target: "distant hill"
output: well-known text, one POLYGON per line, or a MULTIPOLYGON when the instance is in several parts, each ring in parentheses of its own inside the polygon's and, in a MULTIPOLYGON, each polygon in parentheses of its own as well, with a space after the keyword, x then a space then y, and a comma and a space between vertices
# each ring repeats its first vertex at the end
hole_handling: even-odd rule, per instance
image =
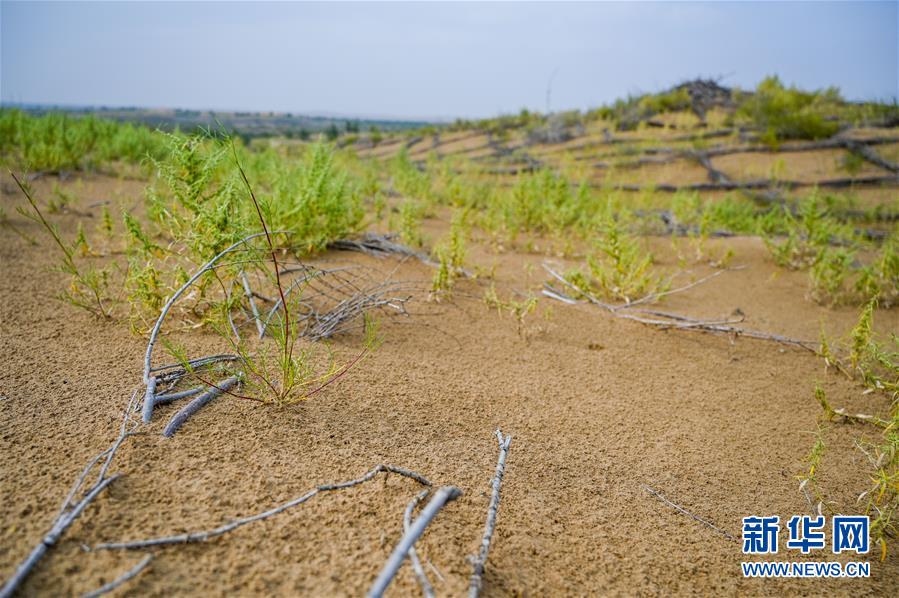
POLYGON ((396 132, 412 129, 418 129, 434 124, 428 121, 360 118, 329 116, 316 116, 279 112, 233 112, 204 110, 160 109, 129 107, 94 107, 23 104, 4 104, 4 107, 14 107, 35 115, 64 112, 75 116, 91 114, 102 118, 125 122, 138 123, 165 130, 193 131, 202 128, 218 129, 220 123, 228 130, 246 139, 250 138, 279 136, 305 138, 318 133, 324 133, 333 136, 371 131, 396 132))

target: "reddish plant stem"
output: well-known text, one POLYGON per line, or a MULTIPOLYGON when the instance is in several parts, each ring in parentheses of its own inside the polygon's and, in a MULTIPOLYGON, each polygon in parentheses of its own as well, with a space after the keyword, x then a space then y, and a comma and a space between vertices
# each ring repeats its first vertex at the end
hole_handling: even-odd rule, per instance
POLYGON ((368 349, 367 347, 359 354, 339 372, 319 386, 308 393, 304 395, 304 399, 309 397, 323 389, 340 378, 345 374, 359 361, 368 353, 368 349))
POLYGON ((231 147, 234 154, 235 161, 243 181, 248 190, 264 232, 271 255, 275 271, 276 281, 284 312, 284 322, 285 330, 284 349, 285 357, 292 362, 293 345, 290 335, 290 322, 289 309, 286 300, 280 276, 280 269, 278 265, 275 248, 259 203, 251 186, 247 176, 239 161, 235 146, 232 141, 231 147))

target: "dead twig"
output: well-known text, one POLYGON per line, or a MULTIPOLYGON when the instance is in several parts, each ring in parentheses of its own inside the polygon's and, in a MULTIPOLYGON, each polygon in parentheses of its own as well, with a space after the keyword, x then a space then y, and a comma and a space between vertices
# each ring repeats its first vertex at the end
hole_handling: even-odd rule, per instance
POLYGON ((156 395, 155 400, 156 404, 161 404, 171 402, 182 398, 186 398, 198 394, 203 391, 204 387, 200 386, 178 392, 156 395))
MULTIPOLYGON (((360 252, 375 257, 383 257, 391 254, 414 258, 431 267, 438 267, 439 263, 435 262, 428 254, 416 251, 405 245, 395 242, 396 234, 389 234, 381 235, 373 233, 365 233, 358 238, 354 239, 342 239, 331 242, 328 246, 329 249, 360 252)), ((457 270, 467 278, 472 278, 473 274, 469 271, 464 269, 457 270)))
MULTIPOLYGON (((255 324, 259 333, 261 339, 264 335, 264 329, 260 314, 254 299, 254 294, 250 286, 250 284, 245 272, 241 270, 240 274, 241 282, 251 310, 255 324)), ((239 338, 238 334, 234 335, 239 338)))
POLYGON ((462 495, 462 490, 452 486, 445 486, 438 489, 431 499, 394 549, 378 576, 367 593, 368 598, 380 598, 399 569, 415 542, 423 533, 426 527, 446 504, 462 495))
POLYGON ((646 491, 677 511, 690 517, 696 521, 701 523, 707 527, 720 534, 732 541, 737 541, 737 538, 728 532, 716 526, 710 522, 694 514, 669 500, 660 493, 647 485, 641 485, 646 491))
POLYGON ((492 483, 492 492, 488 510, 484 533, 478 555, 471 558, 473 570, 469 587, 469 598, 477 598, 482 586, 482 579, 489 552, 491 541, 495 529, 500 497, 500 489, 504 472, 506 460, 512 438, 511 434, 504 437, 498 428, 495 433, 499 444, 499 455, 495 473, 492 483))
POLYGON ((747 266, 737 266, 718 270, 689 284, 673 289, 656 293, 652 293, 641 298, 625 304, 615 307, 618 309, 631 308, 643 304, 652 302, 664 297, 689 290, 706 282, 728 271, 735 271, 745 269, 747 266))
POLYGON ((153 559, 153 555, 148 555, 143 559, 134 567, 116 579, 111 582, 106 584, 95 590, 84 594, 82 598, 95 598, 112 591, 136 577, 148 566, 153 559))
POLYGON ((416 481, 425 486, 430 487, 431 483, 427 478, 410 470, 392 465, 382 464, 376 466, 361 477, 356 479, 338 483, 320 485, 299 497, 266 511, 250 516, 237 519, 229 523, 211 530, 133 541, 102 543, 95 546, 93 550, 132 549, 139 549, 176 544, 181 544, 203 542, 225 534, 245 525, 274 516, 306 502, 320 493, 346 489, 370 481, 380 472, 394 473, 416 481))
POLYGON ((163 436, 168 437, 172 437, 183 424, 194 414, 213 399, 222 394, 227 392, 240 381, 238 376, 231 376, 217 385, 211 387, 205 392, 194 399, 177 413, 168 423, 163 432, 163 436))
MULTIPOLYGON (((409 556, 410 562, 421 587, 423 595, 427 598, 433 598, 435 595, 433 588, 421 564, 414 546, 409 549, 409 556)), ((416 506, 430 494, 430 489, 425 489, 409 502, 404 512, 404 533, 408 534, 410 530, 412 522, 412 514, 416 506)))
MULTIPOLYGON (((544 263, 544 267, 551 276, 586 299, 591 303, 604 309, 616 317, 630 320, 662 329, 693 330, 703 332, 723 334, 772 341, 801 348, 817 354, 817 343, 740 327, 732 325, 743 321, 726 319, 720 320, 700 320, 669 312, 642 310, 633 310, 633 312, 656 316, 656 318, 649 318, 624 312, 624 308, 631 307, 644 302, 640 299, 629 304, 613 305, 601 301, 591 294, 573 284, 544 263)), ((576 299, 547 283, 544 289, 544 295, 566 303, 577 302, 576 299)), ((672 291, 680 292, 697 285, 693 284, 672 291)), ((707 277, 697 283, 712 277, 707 277)))
POLYGON ((13 575, 0 590, 0 598, 8 598, 12 595, 50 548, 54 547, 64 533, 89 505, 107 487, 123 474, 106 475, 116 453, 126 439, 133 435, 138 423, 132 417, 136 410, 136 404, 139 393, 135 390, 125 408, 119 434, 114 443, 89 461, 65 498, 59 512, 50 529, 33 549, 29 555, 18 567, 13 575), (91 471, 105 457, 97 478, 93 485, 83 492, 80 499, 76 499, 91 471))
POLYGON ((895 185, 897 181, 896 175, 874 175, 858 177, 842 177, 812 181, 792 180, 771 180, 765 179, 745 181, 728 181, 708 182, 679 185, 663 183, 645 185, 641 184, 623 184, 591 183, 591 187, 621 191, 636 192, 652 191, 672 193, 683 191, 731 191, 785 189, 793 189, 812 186, 822 188, 840 189, 867 186, 895 185))

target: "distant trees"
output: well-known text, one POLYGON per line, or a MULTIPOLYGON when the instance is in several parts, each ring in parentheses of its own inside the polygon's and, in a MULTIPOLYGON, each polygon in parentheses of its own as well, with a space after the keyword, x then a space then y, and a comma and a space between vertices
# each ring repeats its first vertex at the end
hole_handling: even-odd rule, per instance
POLYGON ((330 141, 334 141, 340 136, 340 132, 336 124, 332 122, 325 130, 325 134, 326 138, 330 141))
POLYGON ((370 134, 370 139, 373 145, 378 145, 383 139, 380 129, 376 125, 372 125, 369 130, 370 134))

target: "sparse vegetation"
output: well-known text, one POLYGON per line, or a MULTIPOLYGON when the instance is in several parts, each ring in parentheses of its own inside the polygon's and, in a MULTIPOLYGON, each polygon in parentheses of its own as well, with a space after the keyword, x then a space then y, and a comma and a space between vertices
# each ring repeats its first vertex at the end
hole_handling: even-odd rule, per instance
POLYGON ((865 511, 871 518, 871 541, 880 546, 882 559, 886 557, 888 540, 894 538, 899 529, 895 518, 899 511, 899 337, 893 333, 885 344, 876 340, 874 334, 874 314, 876 302, 872 300, 863 307, 857 323, 850 332, 846 348, 835 348, 832 342, 823 339, 820 352, 827 365, 856 380, 869 392, 881 394, 887 398, 887 415, 882 417, 871 414, 853 414, 846 408, 834 408, 820 387, 816 388, 815 394, 826 420, 842 419, 876 427, 881 430, 882 441, 869 444, 868 450, 859 445, 865 453, 872 468, 871 477, 872 485, 859 495, 859 502, 865 504, 865 511), (840 350, 845 356, 837 355, 840 350))
POLYGON ((26 183, 22 182, 16 175, 11 173, 16 183, 28 201, 31 211, 23 209, 19 211, 21 215, 39 224, 51 237, 62 254, 58 270, 69 277, 68 287, 59 293, 59 299, 99 317, 107 319, 111 317, 109 291, 110 282, 108 270, 95 268, 87 264, 78 264, 75 257, 80 248, 87 245, 82 229, 78 239, 71 246, 62 239, 57 227, 47 221, 26 183))
POLYGON ((577 270, 565 276, 574 286, 595 296, 627 303, 653 293, 664 291, 669 283, 651 270, 653 258, 639 242, 625 231, 621 222, 612 218, 605 224, 596 243, 597 252, 587 258, 587 272, 577 270))
MULTIPOLYGON (((192 135, 79 117, 0 111, 0 156, 18 172, 22 221, 0 208, 0 223, 15 254, 36 230, 48 232, 66 279, 62 299, 102 319, 129 325, 134 335, 149 336, 140 401, 143 420, 154 426, 171 401, 192 398, 164 427, 168 437, 197 409, 218 396, 294 410, 263 412, 278 424, 277 434, 293 434, 286 418, 300 417, 304 434, 335 429, 322 447, 345 445, 341 420, 392 427, 377 403, 404 379, 401 351, 426 340, 429 347, 414 356, 426 367, 445 368, 477 392, 498 381, 488 363, 473 383, 467 370, 514 330, 520 338, 503 357, 525 381, 511 401, 486 395, 483 406, 468 400, 454 378, 438 380, 484 423, 509 409, 517 419, 545 410, 581 433, 578 418, 606 414, 606 398, 581 400, 578 389, 631 390, 631 371, 619 372, 637 351, 666 351, 659 370, 693 383, 712 373, 754 395, 728 403, 728 414, 690 408, 684 413, 719 423, 769 399, 790 400, 789 423, 821 413, 808 453, 802 445, 793 454, 801 490, 816 511, 869 513, 873 538, 884 555, 899 532, 899 338, 890 331, 899 294, 899 238, 889 176, 868 176, 875 168, 890 173, 896 150, 887 135, 862 129, 813 148, 805 141, 826 138, 848 126, 891 118, 896 106, 847 104, 836 90, 804 92, 770 78, 747 94, 712 81, 694 81, 594 110, 542 114, 529 110, 484 120, 401 128, 352 120, 310 122, 298 116, 268 115, 308 126, 283 137, 207 131, 192 135), (870 467, 849 474, 870 476, 857 505, 837 504, 827 469, 851 467, 836 454, 846 439, 833 440, 834 431, 853 434, 870 467), (822 331, 819 349, 827 379, 801 399, 814 381, 794 377, 794 351, 816 352, 807 322, 845 322, 850 304, 862 308, 854 328, 835 340, 822 331), (363 405, 349 404, 342 395, 297 409, 361 363, 381 369, 352 389, 374 389, 363 405), (375 360, 363 361, 381 342, 379 310, 410 317, 402 346, 375 360), (798 278, 808 277, 807 296, 821 306, 785 300, 798 278), (823 152, 813 179, 792 153, 823 152), (671 350, 692 331, 689 368, 671 350), (774 341, 783 351, 767 356, 743 344, 774 341), (748 185, 728 157, 753 162, 748 185), (784 364, 757 377, 758 358, 784 364), (560 310, 549 335, 550 304, 560 310), (852 406, 857 393, 864 393, 865 409, 852 406), (758 309, 773 296, 778 309, 758 309), (473 334, 485 346, 469 351, 473 334), (794 382, 800 392, 779 393, 794 382), (632 335, 624 352, 620 335, 632 335)), ((410 381, 403 418, 420 406, 420 378, 410 381)), ((677 408, 664 393, 652 393, 649 411, 677 408)), ((720 528, 697 516, 692 519, 733 540, 726 521, 720 528)), ((634 393, 626 399, 646 408, 646 399, 634 393)), ((409 522, 424 494, 406 508, 409 522)), ((689 510, 660 498, 683 515, 689 510)), ((199 417, 188 428, 203 431, 199 417)), ((529 435, 540 426, 521 425, 529 435)))
POLYGON ((790 139, 820 139, 834 135, 839 130, 839 123, 828 119, 837 109, 842 100, 836 88, 813 92, 805 92, 793 87, 785 87, 777 76, 767 78, 760 83, 753 94, 747 97, 737 111, 737 118, 750 123, 762 131, 762 140, 775 148, 782 141, 790 139))

